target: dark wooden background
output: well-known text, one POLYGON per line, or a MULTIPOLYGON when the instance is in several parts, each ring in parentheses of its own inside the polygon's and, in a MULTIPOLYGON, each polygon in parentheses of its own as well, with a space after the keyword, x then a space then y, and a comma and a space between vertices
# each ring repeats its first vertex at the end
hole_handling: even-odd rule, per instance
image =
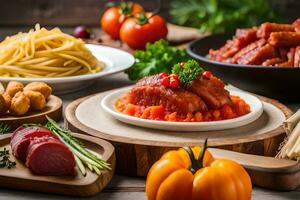
MULTIPOLYGON (((103 11, 107 2, 106 0, 0 0, 0 27, 17 26, 31 26, 38 22, 44 26, 51 25, 75 26, 80 24, 84 24, 90 26, 98 26, 100 15, 103 11)), ((279 10, 283 15, 285 20, 290 21, 300 16, 300 0, 274 0, 279 2, 279 10)), ((140 3, 148 10, 154 10, 157 6, 157 0, 135 0, 140 3)), ((168 13, 170 0, 162 0, 162 10, 161 14, 170 21, 170 17, 168 13)))

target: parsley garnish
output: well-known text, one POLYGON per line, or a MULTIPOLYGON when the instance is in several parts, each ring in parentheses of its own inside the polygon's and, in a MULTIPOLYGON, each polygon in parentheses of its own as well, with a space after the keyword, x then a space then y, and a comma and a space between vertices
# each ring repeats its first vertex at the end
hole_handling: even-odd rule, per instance
POLYGON ((169 45, 169 43, 165 40, 162 39, 154 43, 147 43, 145 51, 138 50, 134 52, 134 56, 136 60, 135 64, 127 70, 125 71, 128 75, 129 79, 133 81, 136 81, 146 76, 157 74, 161 72, 165 72, 170 73, 174 64, 187 61, 190 57, 187 55, 186 50, 182 49, 178 49, 169 45))
POLYGON ((180 84, 185 87, 187 86, 194 80, 204 71, 200 66, 197 61, 193 60, 188 60, 182 67, 182 64, 180 63, 174 65, 172 69, 172 73, 180 75, 179 76, 180 84))

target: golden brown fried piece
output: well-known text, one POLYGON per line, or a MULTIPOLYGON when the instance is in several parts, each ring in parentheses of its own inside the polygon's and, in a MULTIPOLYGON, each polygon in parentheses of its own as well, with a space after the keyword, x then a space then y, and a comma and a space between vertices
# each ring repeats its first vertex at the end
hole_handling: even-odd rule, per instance
POLYGON ((276 47, 289 46, 296 46, 300 45, 300 32, 272 32, 268 41, 271 45, 276 47))
POLYGON ((7 92, 5 92, 2 94, 6 102, 8 109, 10 107, 12 98, 7 92))
POLYGON ((274 32, 283 32, 281 31, 288 32, 293 32, 295 31, 295 27, 293 25, 287 24, 281 24, 271 23, 267 22, 262 24, 257 31, 257 37, 261 38, 265 38, 265 39, 269 38, 270 34, 274 32))
POLYGON ((44 95, 45 99, 49 99, 47 98, 51 95, 52 91, 52 88, 47 84, 43 82, 32 82, 25 86, 24 91, 29 91, 27 90, 35 91, 39 92, 44 95))
POLYGON ((44 109, 46 105, 46 100, 44 96, 44 95, 39 92, 29 90, 25 90, 24 93, 29 99, 30 101, 30 109, 32 110, 39 111, 44 109))
POLYGON ((24 85, 22 83, 15 81, 10 81, 8 84, 6 89, 6 93, 7 93, 11 96, 9 97, 14 97, 15 94, 20 91, 23 91, 24 85))
POLYGON ((0 115, 1 115, 7 112, 8 108, 7 104, 4 97, 3 98, 3 94, 0 94, 0 115))
POLYGON ((11 101, 11 105, 9 110, 11 114, 18 116, 19 116, 23 115, 27 113, 30 107, 30 101, 28 97, 22 92, 21 91, 17 93, 16 93, 12 99, 11 101))

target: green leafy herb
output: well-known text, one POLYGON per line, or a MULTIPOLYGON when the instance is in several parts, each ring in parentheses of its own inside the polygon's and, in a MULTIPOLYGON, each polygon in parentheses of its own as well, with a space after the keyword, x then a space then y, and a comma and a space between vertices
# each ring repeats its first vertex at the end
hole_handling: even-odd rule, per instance
POLYGON ((15 162, 10 160, 10 156, 9 149, 8 151, 5 147, 4 149, 0 150, 0 168, 8 168, 8 169, 12 168, 16 166, 16 163, 15 162))
POLYGON ((0 135, 3 134, 9 133, 11 129, 9 125, 2 123, 0 123, 0 135))
POLYGON ((278 14, 274 10, 274 2, 278 0, 188 0, 184 1, 180 0, 172 0, 171 5, 171 10, 170 12, 173 17, 174 22, 181 25, 185 25, 198 28, 203 32, 218 32, 233 31, 237 28, 249 27, 258 25, 266 21, 275 21, 279 19, 278 14))
POLYGON ((174 65, 172 71, 172 73, 177 74, 179 75, 179 79, 182 86, 187 86, 194 80, 204 71, 200 66, 197 61, 193 60, 190 60, 183 64, 179 63, 174 65))
POLYGON ((136 81, 144 77, 162 72, 170 73, 173 65, 179 62, 187 61, 189 58, 185 50, 172 47, 169 44, 166 40, 160 40, 154 43, 147 43, 145 52, 140 50, 133 52, 136 59, 136 63, 130 68, 126 72, 130 80, 136 81))
POLYGON ((111 169, 109 164, 105 161, 101 159, 101 156, 97 153, 84 147, 82 143, 80 143, 77 139, 72 136, 70 131, 59 126, 55 121, 48 117, 47 116, 48 122, 45 126, 47 128, 53 132, 65 145, 69 147, 69 148, 73 153, 75 157, 75 160, 79 169, 84 176, 86 175, 86 171, 85 166, 87 166, 92 172, 96 172, 99 176, 104 170, 109 170, 111 169))

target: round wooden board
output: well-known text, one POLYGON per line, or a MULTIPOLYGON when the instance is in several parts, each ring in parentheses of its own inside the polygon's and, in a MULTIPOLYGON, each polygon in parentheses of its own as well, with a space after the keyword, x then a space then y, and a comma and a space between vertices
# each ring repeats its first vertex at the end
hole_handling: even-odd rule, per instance
POLYGON ((117 165, 116 170, 118 173, 130 175, 145 176, 153 163, 160 158, 163 153, 169 150, 188 145, 192 146, 202 144, 203 140, 208 137, 210 146, 231 150, 244 153, 269 156, 274 156, 280 144, 283 140, 285 136, 284 130, 281 125, 282 121, 282 117, 287 118, 292 115, 292 111, 282 104, 275 100, 260 96, 257 97, 265 103, 265 109, 263 115, 256 121, 248 125, 236 129, 232 129, 221 131, 199 132, 169 132, 132 126, 118 121, 103 111, 100 105, 101 98, 112 91, 105 92, 78 99, 68 105, 65 112, 66 120, 66 126, 73 131, 89 134, 110 141, 116 148, 117 165), (90 113, 91 116, 101 118, 101 124, 97 125, 97 130, 86 125, 80 121, 76 116, 76 110, 83 102, 94 99, 98 102, 93 109, 100 109, 99 116, 94 113, 90 113), (279 123, 276 115, 279 111, 282 116, 279 123), (278 124, 275 127, 271 124, 275 122, 278 124), (277 111, 275 113, 271 112, 273 108, 277 111))
POLYGON ((61 99, 57 96, 51 95, 48 100, 45 108, 41 111, 30 111, 23 116, 18 117, 14 116, 8 114, 0 116, 0 123, 8 124, 11 128, 13 130, 22 125, 28 123, 44 124, 47 121, 46 116, 48 116, 57 121, 61 120, 62 114, 62 107, 63 103, 61 99))

